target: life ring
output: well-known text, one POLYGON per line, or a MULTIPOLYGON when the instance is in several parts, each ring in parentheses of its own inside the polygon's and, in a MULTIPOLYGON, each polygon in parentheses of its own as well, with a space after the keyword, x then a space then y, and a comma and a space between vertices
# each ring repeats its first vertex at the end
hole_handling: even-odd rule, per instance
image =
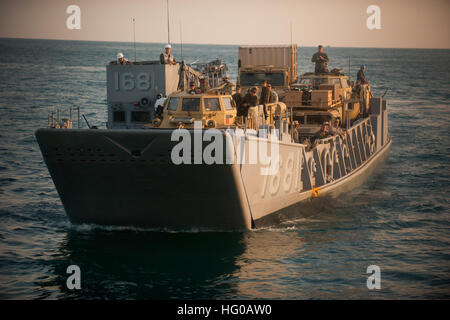
POLYGON ((315 187, 313 187, 312 190, 312 196, 313 198, 317 198, 319 194, 319 188, 315 187))

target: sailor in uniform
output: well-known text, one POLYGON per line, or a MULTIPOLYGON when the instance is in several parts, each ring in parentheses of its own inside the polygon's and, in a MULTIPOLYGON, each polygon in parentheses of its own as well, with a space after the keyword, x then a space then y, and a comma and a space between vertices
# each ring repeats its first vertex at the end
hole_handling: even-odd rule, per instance
POLYGON ((119 52, 117 55, 117 60, 115 61, 113 61, 109 64, 114 65, 118 64, 123 65, 132 64, 129 60, 124 57, 123 53, 119 52))
POLYGON ((234 85, 231 81, 230 83, 230 79, 228 75, 225 75, 224 79, 223 77, 223 84, 221 85, 219 90, 221 94, 227 94, 231 95, 233 93, 234 85))
POLYGON ((311 61, 315 63, 315 72, 316 74, 321 73, 327 73, 329 72, 327 66, 329 59, 328 55, 323 51, 323 46, 319 44, 318 48, 318 52, 315 53, 312 58, 311 61))
POLYGON ((158 94, 156 98, 158 98, 157 99, 154 106, 155 110, 156 116, 159 117, 162 115, 165 101, 167 100, 167 97, 162 95, 163 94, 158 94))
POLYGON ((161 53, 160 58, 161 65, 162 64, 168 64, 175 65, 176 63, 176 62, 172 54, 171 53, 171 46, 172 45, 168 44, 165 47, 165 53, 161 53))
POLYGON ((236 87, 236 93, 232 95, 232 97, 236 105, 236 109, 239 110, 241 109, 241 105, 243 102, 244 96, 241 92, 241 87, 242 86, 238 85, 236 87))
POLYGON ((366 78, 364 73, 366 69, 365 65, 361 65, 360 69, 357 74, 357 80, 361 82, 361 84, 367 84, 368 82, 366 78))

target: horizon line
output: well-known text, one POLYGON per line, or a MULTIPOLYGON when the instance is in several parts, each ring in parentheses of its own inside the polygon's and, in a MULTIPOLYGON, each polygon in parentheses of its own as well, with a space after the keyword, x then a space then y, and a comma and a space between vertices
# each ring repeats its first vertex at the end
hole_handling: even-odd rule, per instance
MULTIPOLYGON (((0 36, 0 39, 8 39, 31 40, 61 41, 91 42, 116 43, 128 43, 133 44, 133 41, 122 41, 90 40, 84 40, 62 39, 40 38, 13 37, 4 37, 0 36)), ((324 48, 330 47, 339 48, 343 48, 370 49, 405 49, 428 50, 450 50, 450 48, 446 48, 442 47, 441 48, 419 47, 375 47, 377 46, 369 47, 347 46, 341 46, 323 45, 324 48)), ((253 46, 253 45, 243 44, 230 44, 208 43, 184 43, 183 41, 182 45, 206 45, 229 46, 253 46)), ((150 42, 152 41, 144 42, 136 41, 135 44, 166 44, 166 42, 150 42)), ((317 47, 317 45, 306 45, 302 46, 297 44, 297 47, 306 47, 308 48, 317 47)), ((265 46, 278 45, 292 45, 289 43, 284 44, 262 44, 265 46)), ((171 42, 171 44, 176 44, 181 46, 181 42, 171 42)), ((256 44, 254 46, 258 46, 256 44)))

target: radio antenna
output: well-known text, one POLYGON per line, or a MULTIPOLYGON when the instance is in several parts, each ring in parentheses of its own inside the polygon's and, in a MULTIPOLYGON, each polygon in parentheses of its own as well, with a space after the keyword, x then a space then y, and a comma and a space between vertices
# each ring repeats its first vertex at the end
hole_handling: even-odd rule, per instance
POLYGON ((181 59, 183 62, 183 46, 182 31, 182 24, 180 19, 180 35, 181 51, 181 59))
POLYGON ((350 80, 351 74, 351 58, 350 55, 348 59, 349 59, 348 76, 350 80))
POLYGON ((134 59, 135 63, 137 61, 136 58, 136 48, 135 33, 135 20, 134 18, 132 19, 133 23, 133 34, 134 50, 134 59))
POLYGON ((292 24, 292 20, 290 23, 290 38, 291 42, 290 40, 291 44, 291 48, 292 47, 293 41, 293 33, 292 24))
POLYGON ((169 0, 165 1, 167 2, 167 24, 168 40, 168 44, 170 44, 170 26, 169 11, 169 0))

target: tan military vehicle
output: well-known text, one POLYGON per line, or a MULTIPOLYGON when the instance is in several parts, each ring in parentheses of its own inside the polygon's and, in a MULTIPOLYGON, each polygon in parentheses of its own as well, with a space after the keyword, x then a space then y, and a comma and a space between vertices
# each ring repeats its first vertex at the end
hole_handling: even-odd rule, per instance
POLYGON ((297 120, 301 124, 300 129, 303 134, 315 134, 320 128, 323 123, 335 119, 339 119, 343 127, 350 127, 352 123, 360 117, 366 116, 369 111, 370 98, 372 97, 370 86, 368 84, 355 87, 348 77, 341 73, 339 69, 332 72, 324 74, 306 73, 299 77, 297 83, 290 86, 290 90, 286 92, 284 101, 287 106, 293 109, 293 120, 297 120))
POLYGON ((263 105, 259 105, 254 107, 249 107, 248 118, 237 120, 236 113, 236 105, 231 95, 224 95, 220 94, 220 90, 215 89, 211 89, 204 93, 191 94, 184 91, 171 94, 165 102, 164 110, 160 118, 156 118, 149 124, 144 126, 148 128, 194 128, 194 121, 202 121, 202 128, 206 129, 211 128, 225 129, 231 126, 239 126, 257 130, 262 125, 267 125, 279 128, 281 120, 288 121, 287 116, 286 105, 282 102, 271 103, 266 105, 267 109, 268 117, 264 118, 263 105))
POLYGON ((213 90, 212 92, 201 93, 197 94, 191 94, 184 91, 171 94, 165 103, 164 111, 161 118, 154 119, 151 126, 155 127, 170 128, 179 128, 177 127, 194 128, 194 121, 202 121, 202 128, 224 128, 234 124, 236 116, 236 107, 231 95, 222 95, 213 90))

